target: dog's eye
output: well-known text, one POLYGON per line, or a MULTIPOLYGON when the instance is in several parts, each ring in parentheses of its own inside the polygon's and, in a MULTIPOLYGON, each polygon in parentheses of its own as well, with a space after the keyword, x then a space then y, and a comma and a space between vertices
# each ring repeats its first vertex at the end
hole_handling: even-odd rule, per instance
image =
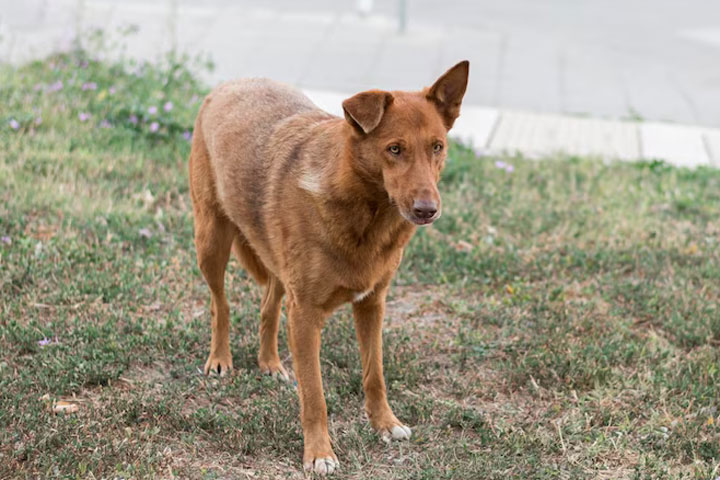
POLYGON ((433 151, 434 153, 438 153, 442 151, 443 149, 443 144, 438 142, 433 145, 433 151))
POLYGON ((390 145, 387 150, 392 154, 395 155, 399 155, 401 152, 401 147, 398 145, 390 145))

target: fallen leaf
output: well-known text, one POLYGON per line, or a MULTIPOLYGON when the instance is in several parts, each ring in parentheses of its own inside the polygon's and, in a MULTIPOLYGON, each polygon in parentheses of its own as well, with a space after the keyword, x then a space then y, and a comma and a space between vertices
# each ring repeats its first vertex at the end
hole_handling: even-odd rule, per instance
POLYGON ((62 413, 67 414, 75 413, 79 410, 79 406, 73 403, 61 400, 54 404, 52 409, 53 413, 58 414, 62 413))
POLYGON ((473 245, 468 242, 461 240, 455 244, 455 249, 460 252, 471 252, 473 248, 473 245))

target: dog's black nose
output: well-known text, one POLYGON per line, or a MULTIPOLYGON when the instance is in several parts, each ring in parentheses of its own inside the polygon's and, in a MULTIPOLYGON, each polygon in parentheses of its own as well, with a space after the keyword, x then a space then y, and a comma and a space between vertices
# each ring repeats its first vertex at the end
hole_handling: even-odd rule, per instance
POLYGON ((434 201, 420 200, 415 200, 413 206, 413 213, 417 218, 424 219, 428 219, 433 217, 437 212, 437 205, 434 201))

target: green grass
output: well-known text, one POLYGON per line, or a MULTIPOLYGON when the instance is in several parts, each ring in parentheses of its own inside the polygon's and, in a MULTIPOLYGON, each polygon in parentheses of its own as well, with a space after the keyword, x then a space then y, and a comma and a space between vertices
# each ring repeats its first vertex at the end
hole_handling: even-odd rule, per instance
MULTIPOLYGON (((371 430, 362 415, 362 377, 349 309, 341 309, 325 327, 322 360, 331 431, 342 467, 339 478, 457 479, 558 478, 713 479, 720 474, 720 365, 720 171, 674 169, 658 162, 606 164, 595 159, 555 158, 536 161, 505 157, 516 169, 511 174, 462 146, 453 145, 442 183, 444 215, 433 228, 419 231, 408 250, 388 303, 385 361, 390 401, 397 415, 415 428, 411 443, 384 445, 371 430)), ((300 477, 302 442, 295 389, 260 375, 255 364, 260 293, 234 261, 227 277, 232 313, 233 377, 221 379, 200 376, 209 344, 209 297, 195 263, 186 164, 190 146, 186 138, 204 90, 181 61, 141 66, 100 64, 81 52, 0 72, 0 348, 0 478, 187 478, 300 477), (69 415, 52 415, 43 396, 76 402, 80 411, 69 415), (40 346, 46 336, 59 342, 40 346), (64 88, 49 92, 58 80, 64 88)), ((281 355, 289 368, 285 331, 281 333, 281 355)))

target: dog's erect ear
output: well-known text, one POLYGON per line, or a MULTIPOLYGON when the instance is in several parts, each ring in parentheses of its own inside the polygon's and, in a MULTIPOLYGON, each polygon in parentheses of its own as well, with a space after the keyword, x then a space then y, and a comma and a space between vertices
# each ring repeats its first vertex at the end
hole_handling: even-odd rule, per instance
POLYGON ((442 75, 427 92, 427 96, 428 100, 434 103, 442 116, 445 125, 448 130, 452 127, 460 112, 460 106, 467 87, 469 71, 469 63, 467 60, 459 63, 442 75))
POLYGON ((346 120, 354 127, 361 132, 367 134, 376 128, 379 124, 387 107, 392 103, 393 97, 391 93, 379 90, 372 90, 359 93, 345 100, 342 104, 346 120))

